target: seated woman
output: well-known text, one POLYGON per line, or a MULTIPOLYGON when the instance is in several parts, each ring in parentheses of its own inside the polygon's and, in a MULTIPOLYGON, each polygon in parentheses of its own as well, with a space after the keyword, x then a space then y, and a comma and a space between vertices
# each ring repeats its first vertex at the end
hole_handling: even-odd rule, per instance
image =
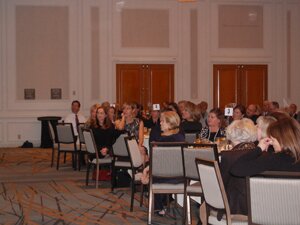
POLYGON ((215 108, 209 111, 207 122, 208 124, 209 125, 201 129, 200 136, 200 138, 209 140, 211 142, 215 142, 218 137, 225 137, 224 120, 224 115, 222 111, 218 108, 215 108))
MULTIPOLYGON (((163 112, 161 115, 160 124, 162 132, 160 136, 156 137, 153 141, 160 142, 184 142, 185 138, 183 134, 179 132, 180 119, 178 114, 176 112, 170 111, 166 111, 168 112, 163 112)), ((169 195, 157 194, 155 196, 154 206, 155 210, 157 210, 159 215, 164 216, 166 211, 164 207, 165 204, 168 196, 169 195)), ((150 183, 149 182, 149 166, 144 169, 143 174, 141 179, 144 184, 150 183)), ((178 180, 156 179, 154 177, 153 182, 158 182, 175 183, 182 182, 178 180)))
POLYGON ((257 130, 257 137, 258 141, 262 139, 267 137, 267 129, 271 123, 276 122, 277 120, 277 119, 271 116, 260 116, 257 120, 257 126, 256 124, 257 130))
POLYGON ((244 106, 240 104, 236 105, 233 109, 233 114, 231 118, 229 118, 229 123, 231 123, 236 120, 242 120, 240 119, 244 118, 246 111, 246 110, 245 106, 244 106))
POLYGON ((200 112, 196 109, 196 105, 194 103, 190 102, 186 102, 182 111, 182 119, 183 119, 180 125, 181 130, 185 133, 198 133, 200 132, 202 128, 202 124, 200 122, 200 112))
POLYGON ((98 107, 97 112, 96 121, 95 125, 91 127, 94 137, 98 151, 99 158, 103 158, 107 155, 109 155, 109 152, 111 148, 119 134, 115 129, 107 115, 106 111, 105 111, 104 107, 100 106, 102 107, 98 107))
POLYGON ((116 116, 116 110, 114 106, 110 106, 108 110, 108 117, 112 123, 113 124, 115 124, 116 116))
POLYGON ((100 106, 101 105, 97 103, 93 105, 90 108, 90 115, 88 119, 85 124, 85 128, 90 128, 95 126, 96 124, 96 118, 97 110, 100 106))
POLYGON ((144 125, 143 120, 141 120, 135 117, 137 108, 135 103, 124 103, 123 105, 123 109, 122 118, 118 120, 115 121, 115 126, 117 130, 125 131, 129 134, 127 135, 135 136, 135 137, 138 142, 141 154, 144 159, 144 161, 148 161, 148 156, 147 156, 145 148, 143 147, 144 137, 144 125))
MULTIPOLYGON (((243 177, 255 175, 267 171, 296 171, 300 172, 300 165, 299 161, 300 153, 300 127, 297 121, 291 118, 285 118, 270 124, 267 130, 267 137, 260 140, 258 146, 254 149, 241 156, 231 168, 230 173, 237 177, 243 177), (274 147, 274 152, 268 152, 267 150, 270 145, 274 147)), ((240 187, 241 191, 236 193, 239 200, 239 205, 246 209, 247 209, 246 199, 246 184, 240 187)), ((242 214, 247 214, 247 210, 246 211, 242 214)))
POLYGON ((225 189, 227 193, 228 200, 231 207, 231 210, 235 213, 244 213, 246 209, 242 208, 239 204, 238 196, 240 196, 236 193, 242 191, 238 188, 241 186, 244 187, 245 179, 237 177, 231 175, 230 172, 232 166, 241 156, 249 151, 253 150, 256 146, 254 142, 257 140, 257 129, 252 120, 246 118, 242 118, 244 119, 234 121, 227 127, 226 132, 226 137, 231 143, 233 147, 231 151, 225 151, 221 152, 221 161, 220 168, 222 176, 225 189))

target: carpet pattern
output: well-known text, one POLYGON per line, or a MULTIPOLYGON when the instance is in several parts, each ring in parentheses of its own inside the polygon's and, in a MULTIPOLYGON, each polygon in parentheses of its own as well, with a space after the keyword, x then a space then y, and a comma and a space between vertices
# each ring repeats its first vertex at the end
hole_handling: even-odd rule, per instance
MULTIPOLYGON (((69 157, 66 164, 61 163, 59 171, 50 167, 51 149, 0 149, 0 224, 76 224, 80 225, 91 224, 147 224, 147 198, 144 202, 144 206, 139 208, 139 193, 136 194, 135 206, 133 212, 129 212, 130 204, 130 192, 129 188, 118 188, 111 192, 109 182, 100 182, 100 187, 96 190, 94 181, 90 181, 89 186, 85 186, 85 168, 80 171, 74 171, 71 167, 71 162, 69 157)), ((182 209, 171 206, 167 216, 163 217, 153 215, 153 224, 182 224, 182 209)), ((197 218, 193 218, 193 224, 197 222, 197 218)))

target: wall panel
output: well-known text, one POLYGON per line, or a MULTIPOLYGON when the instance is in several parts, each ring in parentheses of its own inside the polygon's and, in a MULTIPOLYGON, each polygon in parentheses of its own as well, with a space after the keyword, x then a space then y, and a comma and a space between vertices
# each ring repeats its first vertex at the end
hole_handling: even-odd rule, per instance
POLYGON ((150 1, 130 0, 125 2, 121 1, 113 0, 112 3, 113 40, 113 52, 114 56, 119 56, 144 57, 148 56, 167 57, 176 57, 177 52, 178 30, 178 3, 175 1, 164 1, 154 0, 150 1))
POLYGON ((62 109, 66 108, 66 102, 78 97, 80 93, 78 75, 80 67, 78 63, 78 42, 79 38, 78 33, 78 1, 58 0, 48 1, 26 0, 13 0, 9 1, 5 1, 6 19, 6 35, 9 37, 6 44, 7 48, 6 57, 6 70, 7 78, 6 85, 9 92, 7 96, 7 108, 14 110, 20 110, 30 107, 30 109, 44 109, 50 105, 56 109, 62 109), (54 100, 50 99, 50 88, 62 88, 62 96, 63 100, 54 100), (24 92, 24 88, 35 88, 36 100, 23 100, 24 92))

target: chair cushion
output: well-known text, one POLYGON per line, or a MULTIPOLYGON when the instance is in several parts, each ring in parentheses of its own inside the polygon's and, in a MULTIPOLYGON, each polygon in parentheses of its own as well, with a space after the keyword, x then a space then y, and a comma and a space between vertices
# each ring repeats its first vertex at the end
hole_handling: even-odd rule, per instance
POLYGON ((191 185, 188 185, 186 189, 187 190, 187 194, 192 193, 197 193, 201 194, 202 192, 202 187, 200 186, 200 182, 198 182, 191 185))
POLYGON ((182 190, 184 193, 184 184, 182 183, 177 184, 163 183, 156 183, 152 184, 152 189, 155 190, 177 190, 175 191, 182 190))
MULTIPOLYGON (((108 164, 112 162, 112 158, 110 157, 105 157, 107 158, 103 158, 99 159, 99 164, 108 164)), ((94 158, 91 163, 96 164, 96 158, 94 158)))
POLYGON ((131 166, 130 162, 122 161, 115 161, 115 164, 113 164, 117 167, 122 167, 131 168, 131 166))

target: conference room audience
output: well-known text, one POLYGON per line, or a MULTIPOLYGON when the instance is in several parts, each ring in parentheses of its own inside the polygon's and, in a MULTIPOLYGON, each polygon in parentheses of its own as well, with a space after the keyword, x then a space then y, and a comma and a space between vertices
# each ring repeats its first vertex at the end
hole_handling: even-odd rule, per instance
MULTIPOLYGON (((180 119, 179 115, 175 112, 171 111, 167 111, 162 113, 161 112, 160 125, 162 132, 160 136, 159 136, 155 139, 152 141, 159 142, 184 142, 185 138, 183 134, 179 131, 180 119)), ((166 205, 168 196, 170 195, 162 194, 155 194, 154 197, 154 210, 157 211, 158 215, 163 216, 165 215, 166 211, 165 205, 166 205)), ((157 178, 153 177, 153 183, 170 183, 174 184, 183 182, 183 180, 162 178, 157 178)), ((149 166, 144 169, 143 174, 141 179, 144 184, 150 183, 149 182, 149 166)))
POLYGON ((145 148, 143 147, 144 139, 144 124, 142 119, 136 118, 137 113, 136 112, 137 108, 135 103, 124 103, 123 105, 123 109, 122 118, 118 120, 116 120, 115 125, 116 129, 120 130, 124 130, 126 132, 131 136, 135 136, 136 140, 138 141, 140 152, 145 161, 149 160, 148 159, 145 148))
POLYGON ((225 132, 224 125, 225 127, 224 115, 222 111, 218 108, 214 108, 209 112, 207 121, 208 125, 201 130, 200 134, 200 138, 209 140, 211 142, 215 142, 217 138, 221 137, 225 137, 225 132))
POLYGON ((256 121, 258 117, 257 112, 258 110, 257 105, 253 104, 250 104, 247 108, 246 113, 246 117, 250 119, 254 122, 255 125, 256 123, 256 121))
POLYGON ((200 114, 198 110, 197 111, 196 106, 194 103, 190 102, 186 102, 184 106, 184 108, 182 112, 182 120, 180 124, 180 126, 181 130, 185 133, 198 133, 200 132, 202 128, 202 124, 199 122, 200 118, 200 114))
POLYGON ((181 114, 180 114, 178 106, 175 102, 171 102, 170 104, 169 102, 168 108, 164 111, 169 111, 170 110, 176 112, 180 117, 181 119, 181 114))
POLYGON ((257 130, 257 137, 258 141, 262 139, 267 137, 267 129, 271 123, 275 122, 278 120, 275 117, 271 116, 260 116, 257 120, 257 126, 256 124, 257 130))
POLYGON ((96 124, 96 120, 97 110, 101 105, 97 103, 93 105, 90 108, 90 115, 85 124, 85 128, 88 128, 95 127, 96 124))
POLYGON ((160 105, 158 104, 153 104, 151 109, 150 114, 151 115, 149 119, 145 119, 144 122, 144 127, 149 128, 147 129, 152 129, 152 127, 153 127, 160 124, 160 105))
POLYGON ((241 193, 246 194, 244 187, 246 182, 244 178, 233 176, 230 172, 232 165, 243 155, 252 150, 256 147, 255 142, 257 139, 257 129, 252 120, 245 118, 242 119, 233 121, 227 128, 226 131, 226 138, 230 141, 233 148, 229 151, 225 151, 221 152, 221 161, 220 165, 222 177, 225 189, 227 193, 228 201, 231 208, 232 212, 237 213, 246 214, 246 208, 242 207, 246 204, 242 203, 241 205, 240 202, 244 199, 240 199, 241 193))
POLYGON ((118 136, 119 136, 121 132, 117 131, 116 131, 103 106, 97 107, 96 122, 95 124, 91 126, 98 151, 99 158, 103 158, 108 155, 109 155, 113 144, 118 136))
POLYGON ((84 123, 86 122, 86 118, 80 113, 80 109, 81 105, 79 101, 78 100, 74 100, 71 105, 71 109, 72 113, 68 114, 64 119, 64 123, 72 123, 74 134, 76 136, 78 136, 78 126, 80 123, 84 123))
MULTIPOLYGON (((267 130, 267 137, 260 140, 258 146, 254 149, 241 156, 233 165, 230 171, 233 176, 240 177, 252 176, 267 171, 295 171, 300 172, 300 165, 299 161, 300 153, 300 128, 298 122, 291 118, 285 118, 270 124, 267 130), (267 151, 270 145, 274 147, 274 152, 267 151)), ((239 213, 247 214, 246 194, 246 185, 245 183, 238 188, 244 191, 235 191, 239 202, 235 203, 245 210, 239 213)), ((234 210, 233 208, 233 213, 237 213, 234 210)))
POLYGON ((111 105, 108 110, 108 117, 112 123, 113 124, 115 124, 116 119, 117 115, 117 112, 115 107, 111 105))
POLYGON ((261 115, 263 116, 267 116, 269 113, 269 108, 270 102, 267 100, 266 99, 263 103, 261 115))
POLYGON ((200 123, 202 124, 202 128, 203 127, 207 126, 207 119, 208 115, 207 111, 208 107, 208 103, 205 101, 201 101, 197 106, 197 107, 200 112, 200 123))
POLYGON ((276 101, 271 101, 269 105, 269 113, 272 113, 278 111, 280 107, 278 102, 276 101))

